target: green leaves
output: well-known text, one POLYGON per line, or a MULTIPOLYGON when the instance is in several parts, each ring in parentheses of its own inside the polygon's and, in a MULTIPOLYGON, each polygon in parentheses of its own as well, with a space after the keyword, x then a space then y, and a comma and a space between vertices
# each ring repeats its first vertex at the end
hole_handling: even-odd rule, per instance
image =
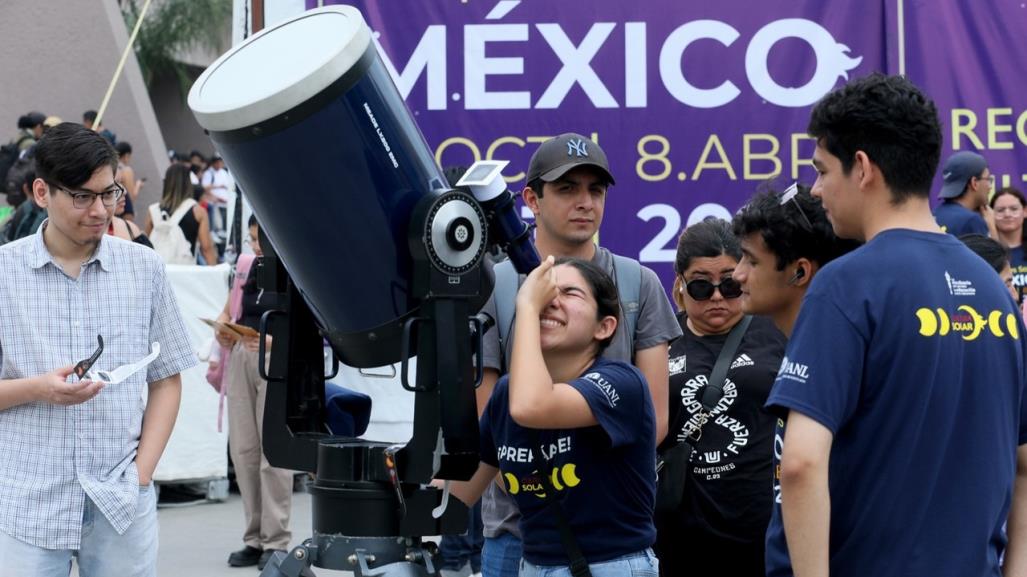
MULTIPOLYGON (((169 73, 174 74, 178 78, 183 100, 193 80, 189 73, 188 66, 182 59, 193 49, 207 49, 219 52, 228 46, 223 45, 227 38, 226 29, 229 25, 232 6, 231 0, 160 0, 152 2, 144 20, 134 47, 145 83, 150 87, 156 79, 169 73)), ((120 0, 120 5, 129 33, 133 29, 146 0, 120 0)))

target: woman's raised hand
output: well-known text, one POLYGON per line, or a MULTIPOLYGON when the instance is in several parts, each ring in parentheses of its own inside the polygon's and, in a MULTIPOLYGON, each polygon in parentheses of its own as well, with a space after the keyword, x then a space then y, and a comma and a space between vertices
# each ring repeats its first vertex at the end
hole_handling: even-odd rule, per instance
POLYGON ((520 310, 528 307, 536 314, 540 313, 559 295, 559 288, 556 281, 556 275, 554 266, 555 260, 551 254, 535 269, 530 273, 518 291, 516 307, 520 310))

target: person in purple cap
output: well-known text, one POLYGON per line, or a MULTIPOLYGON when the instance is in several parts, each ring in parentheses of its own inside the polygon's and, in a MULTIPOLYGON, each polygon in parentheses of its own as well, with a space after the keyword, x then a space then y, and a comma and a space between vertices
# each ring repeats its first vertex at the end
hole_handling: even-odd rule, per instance
POLYGON ((939 226, 948 233, 958 237, 967 234, 979 234, 997 238, 994 215, 989 205, 989 195, 994 183, 994 177, 990 172, 984 158, 976 153, 962 150, 949 157, 942 170, 943 184, 939 197, 944 201, 934 209, 934 216, 939 226))

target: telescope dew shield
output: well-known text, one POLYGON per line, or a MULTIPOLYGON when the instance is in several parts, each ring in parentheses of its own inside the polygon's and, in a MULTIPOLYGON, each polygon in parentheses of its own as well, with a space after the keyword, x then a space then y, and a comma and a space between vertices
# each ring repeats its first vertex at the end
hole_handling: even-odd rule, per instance
POLYGON ((200 76, 190 91, 188 103, 200 125, 206 130, 253 207, 263 229, 343 362, 356 367, 380 366, 400 360, 402 323, 415 314, 416 302, 411 299, 412 258, 407 248, 407 228, 415 204, 430 191, 449 187, 372 42, 371 32, 359 11, 351 6, 333 6, 310 11, 251 37, 219 58, 200 76))

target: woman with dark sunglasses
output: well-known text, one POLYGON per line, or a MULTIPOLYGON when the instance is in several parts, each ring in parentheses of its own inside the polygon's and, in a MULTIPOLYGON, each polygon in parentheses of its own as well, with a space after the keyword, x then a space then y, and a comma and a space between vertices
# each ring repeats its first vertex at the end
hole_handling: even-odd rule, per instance
POLYGON ((657 551, 663 576, 717 574, 743 577, 764 575, 764 535, 770 518, 772 499, 772 472, 775 420, 763 407, 783 358, 785 338, 767 318, 753 317, 731 359, 720 399, 707 400, 712 410, 705 409, 702 400, 714 366, 733 328, 745 318, 741 306, 742 287, 731 277, 741 257, 740 243, 725 220, 707 220, 688 227, 678 239, 673 296, 679 310, 678 319, 684 334, 669 347, 670 394, 669 434, 658 449, 670 459, 671 450, 690 434, 698 440, 689 460, 684 465, 685 483, 678 507, 657 512, 657 551))

